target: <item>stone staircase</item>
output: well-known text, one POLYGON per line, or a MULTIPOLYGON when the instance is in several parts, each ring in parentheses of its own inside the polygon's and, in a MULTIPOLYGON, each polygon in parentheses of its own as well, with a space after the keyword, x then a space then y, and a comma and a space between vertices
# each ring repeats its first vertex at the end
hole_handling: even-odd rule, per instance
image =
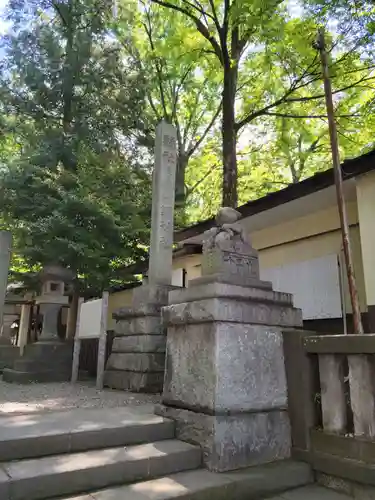
POLYGON ((79 409, 71 411, 0 417, 0 500, 36 500, 62 498, 80 500, 160 500, 178 498, 201 500, 209 498, 234 500, 257 498, 262 494, 270 496, 284 490, 304 485, 311 481, 310 469, 305 464, 287 461, 232 473, 214 474, 201 468, 201 448, 174 439, 174 422, 153 414, 151 408, 125 408, 95 410, 79 409))

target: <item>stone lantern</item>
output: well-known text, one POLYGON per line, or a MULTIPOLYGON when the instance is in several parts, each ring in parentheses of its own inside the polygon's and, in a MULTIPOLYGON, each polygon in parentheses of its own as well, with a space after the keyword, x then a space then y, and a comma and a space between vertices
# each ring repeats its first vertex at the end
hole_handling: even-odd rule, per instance
POLYGON ((73 271, 54 265, 44 267, 40 274, 42 285, 41 295, 35 298, 35 303, 40 306, 41 313, 43 314, 43 321, 42 332, 37 342, 61 342, 58 336, 58 318, 61 307, 69 304, 69 297, 65 294, 65 285, 71 282, 74 277, 73 271))
POLYGON ((72 342, 61 340, 58 335, 58 320, 60 309, 70 301, 65 294, 65 285, 71 282, 74 277, 74 273, 57 265, 50 265, 44 267, 40 274, 42 285, 41 294, 35 299, 35 303, 39 305, 43 316, 42 332, 37 342, 25 346, 24 353, 21 358, 15 361, 13 369, 4 369, 3 376, 4 381, 21 383, 66 381, 70 379, 71 371, 73 347, 72 342))

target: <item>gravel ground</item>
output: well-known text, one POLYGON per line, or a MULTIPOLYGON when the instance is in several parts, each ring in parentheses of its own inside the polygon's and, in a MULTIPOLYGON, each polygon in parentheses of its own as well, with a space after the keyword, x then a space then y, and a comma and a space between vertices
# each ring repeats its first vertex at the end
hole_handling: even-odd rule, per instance
POLYGON ((157 403, 160 399, 160 395, 146 395, 106 389, 100 391, 95 388, 95 383, 91 381, 87 382, 80 382, 74 385, 67 382, 60 383, 20 385, 14 384, 9 384, 0 380, 0 416, 47 411, 66 410, 77 408, 111 408, 129 405, 134 406, 157 403))

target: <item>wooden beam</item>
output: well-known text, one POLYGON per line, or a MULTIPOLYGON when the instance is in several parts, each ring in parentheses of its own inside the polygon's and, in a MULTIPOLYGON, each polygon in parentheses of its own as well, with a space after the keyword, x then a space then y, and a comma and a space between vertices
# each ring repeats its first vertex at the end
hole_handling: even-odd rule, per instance
POLYGON ((304 339, 303 344, 306 351, 311 354, 345 354, 349 355, 356 354, 375 354, 375 334, 355 335, 323 335, 307 337, 304 339))

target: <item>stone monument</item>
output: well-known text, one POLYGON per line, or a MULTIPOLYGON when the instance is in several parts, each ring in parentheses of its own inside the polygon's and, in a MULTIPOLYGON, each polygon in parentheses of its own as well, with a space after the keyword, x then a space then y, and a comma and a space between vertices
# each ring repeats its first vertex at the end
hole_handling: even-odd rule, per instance
POLYGON ((115 335, 111 354, 107 363, 104 382, 108 387, 139 392, 161 392, 163 385, 165 358, 166 333, 161 320, 161 307, 168 303, 168 293, 171 289, 173 230, 176 165, 176 129, 171 125, 161 121, 156 130, 155 153, 155 162, 153 174, 152 207, 152 215, 148 281, 133 291, 132 307, 119 309, 113 316, 116 320, 115 335))
POLYGON ((6 343, 10 343, 8 338, 2 335, 3 331, 2 324, 3 326, 3 317, 4 313, 5 301, 7 289, 8 277, 10 261, 11 249, 11 242, 12 240, 10 232, 2 230, 0 233, 0 344, 6 343))
POLYGON ((74 277, 74 273, 57 265, 44 266, 40 274, 42 285, 41 295, 35 299, 35 303, 40 305, 40 309, 43 316, 42 332, 37 342, 25 346, 22 358, 15 361, 13 369, 5 369, 3 375, 4 381, 21 383, 66 381, 70 379, 72 360, 73 344, 60 339, 58 335, 58 318, 61 307, 68 304, 68 298, 65 294, 65 283, 69 283, 74 277))
POLYGON ((293 308, 292 295, 273 291, 272 283, 259 280, 258 254, 246 239, 238 222, 240 214, 232 209, 223 207, 218 214, 216 227, 205 233, 202 262, 202 277, 189 281, 189 288, 169 292, 169 305, 163 308, 164 322, 168 325, 167 342, 167 359, 162 404, 156 407, 156 413, 177 420, 177 437, 202 446, 206 466, 213 471, 226 471, 286 458, 290 455, 291 440, 289 419, 287 409, 287 391, 281 329, 300 326, 302 322, 301 310, 293 308))
POLYGON ((18 316, 11 311, 7 311, 5 303, 6 300, 8 277, 11 253, 12 236, 10 232, 2 230, 0 233, 0 372, 5 368, 13 366, 15 360, 19 354, 19 350, 16 346, 12 345, 11 338, 11 327, 14 321, 18 316))

